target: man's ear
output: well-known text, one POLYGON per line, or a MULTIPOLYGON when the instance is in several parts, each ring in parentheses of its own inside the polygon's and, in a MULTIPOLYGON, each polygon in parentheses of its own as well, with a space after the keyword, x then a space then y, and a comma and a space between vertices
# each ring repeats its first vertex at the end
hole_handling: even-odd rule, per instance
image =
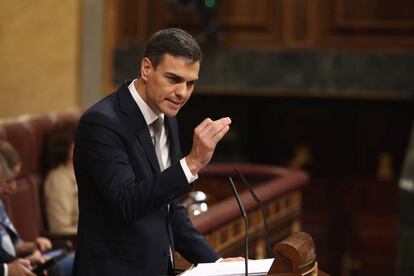
POLYGON ((141 64, 141 78, 145 81, 147 81, 149 73, 150 73, 152 69, 152 65, 150 60, 146 57, 142 59, 141 64))

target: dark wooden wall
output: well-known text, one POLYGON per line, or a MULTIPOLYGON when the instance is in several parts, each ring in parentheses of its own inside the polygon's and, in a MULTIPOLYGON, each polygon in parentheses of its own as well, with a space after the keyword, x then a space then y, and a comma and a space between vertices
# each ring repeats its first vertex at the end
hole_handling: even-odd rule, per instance
MULTIPOLYGON (((260 48, 315 48, 355 49, 403 51, 411 51, 414 46, 414 2, 410 0, 387 1, 383 0, 246 0, 216 0, 217 11, 215 16, 222 34, 220 43, 232 47, 236 46, 260 48)), ((110 0, 108 13, 111 24, 115 26, 115 45, 132 42, 137 43, 143 43, 154 31, 167 26, 180 26, 196 35, 200 30, 201 17, 196 12, 174 8, 167 0, 110 0)))
MULTIPOLYGON (((236 161, 273 164, 306 169, 311 175, 311 184, 304 192, 303 228, 315 238, 320 267, 333 275, 395 275, 397 257, 398 195, 398 180, 414 114, 409 89, 402 88, 396 80, 395 90, 401 92, 402 97, 386 93, 363 94, 368 84, 358 90, 358 79, 354 76, 349 78, 356 93, 343 97, 348 88, 333 85, 330 90, 320 91, 314 87, 299 87, 299 95, 284 87, 261 86, 254 92, 255 83, 243 88, 241 80, 236 87, 217 85, 210 79, 183 109, 179 116, 185 151, 191 146, 192 128, 206 116, 216 117, 229 115, 233 118, 232 130, 218 147, 213 162, 236 161)), ((193 10, 173 7, 168 0, 108 0, 108 34, 107 65, 112 70, 113 51, 135 45, 142 45, 151 34, 160 28, 174 26, 186 29, 199 39, 207 49, 230 49, 276 52, 289 49, 339 53, 354 52, 363 55, 388 53, 406 55, 414 52, 414 0, 216 0, 217 9, 214 15, 219 28, 213 41, 205 41, 201 14, 193 10)), ((398 60, 397 67, 386 68, 384 72, 398 70, 398 60)), ((107 75, 109 84, 116 71, 107 75)), ((395 89, 390 84, 383 92, 395 89)), ((371 76, 369 70, 359 73, 371 76)), ((339 63, 347 61, 346 54, 339 63)), ((285 55, 283 60, 289 62, 285 55)))

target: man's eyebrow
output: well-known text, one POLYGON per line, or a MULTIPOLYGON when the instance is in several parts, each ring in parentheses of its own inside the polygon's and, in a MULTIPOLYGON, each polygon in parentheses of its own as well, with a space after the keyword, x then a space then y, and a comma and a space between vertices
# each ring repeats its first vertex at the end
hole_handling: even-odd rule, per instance
MULTIPOLYGON (((171 72, 166 72, 165 75, 170 78, 174 78, 175 80, 182 81, 185 79, 181 76, 171 72)), ((197 78, 190 80, 187 81, 191 82, 195 82, 199 79, 197 78)))
POLYGON ((184 78, 174 73, 170 72, 166 72, 165 74, 167 77, 171 77, 177 79, 182 79, 184 78))

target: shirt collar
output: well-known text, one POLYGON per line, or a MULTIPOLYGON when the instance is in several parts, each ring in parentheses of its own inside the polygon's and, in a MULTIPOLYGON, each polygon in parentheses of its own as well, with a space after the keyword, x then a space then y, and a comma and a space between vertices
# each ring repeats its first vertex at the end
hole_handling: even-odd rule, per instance
MULTIPOLYGON (((142 113, 147 125, 149 126, 152 123, 157 119, 158 115, 154 112, 142 98, 136 89, 134 84, 137 79, 135 79, 129 84, 128 88, 134 100, 137 104, 142 113)), ((164 114, 162 113, 158 116, 160 116, 164 119, 164 114)))

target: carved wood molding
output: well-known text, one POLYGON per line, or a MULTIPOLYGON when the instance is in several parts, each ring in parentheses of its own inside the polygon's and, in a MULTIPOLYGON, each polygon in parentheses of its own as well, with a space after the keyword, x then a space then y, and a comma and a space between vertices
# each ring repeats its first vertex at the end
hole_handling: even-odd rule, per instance
MULTIPOLYGON (((349 29, 358 30, 378 30, 391 31, 395 30, 404 31, 414 31, 414 18, 404 19, 400 19, 398 14, 393 14, 394 18, 385 19, 373 17, 372 15, 370 19, 368 13, 365 18, 361 18, 359 19, 347 17, 346 11, 353 2, 351 1, 339 0, 335 0, 334 11, 334 26, 337 28, 349 29)), ((390 1, 386 2, 390 7, 407 4, 408 3, 402 3, 405 1, 390 1)), ((378 1, 373 1, 372 4, 378 4, 378 1)), ((408 10, 411 7, 407 7, 408 10)))

